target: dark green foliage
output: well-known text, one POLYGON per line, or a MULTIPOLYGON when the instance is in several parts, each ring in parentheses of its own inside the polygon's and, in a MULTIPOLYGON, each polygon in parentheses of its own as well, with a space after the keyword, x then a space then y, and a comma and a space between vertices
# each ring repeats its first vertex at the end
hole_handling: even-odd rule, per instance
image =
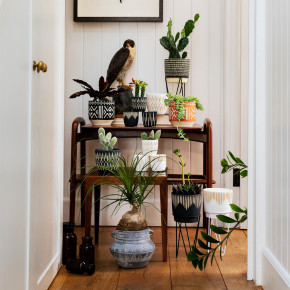
MULTIPOLYGON (((199 14, 195 14, 194 20, 189 20, 186 22, 184 27, 181 33, 181 38, 179 41, 178 45, 176 46, 177 42, 180 37, 180 33, 178 32, 174 38, 172 34, 172 20, 170 19, 168 23, 168 29, 167 36, 163 37, 160 39, 160 43, 165 49, 169 51, 169 58, 172 59, 177 59, 181 58, 180 53, 181 52, 186 48, 189 43, 189 38, 188 40, 189 35, 193 32, 193 30, 195 27, 195 23, 199 18, 199 14)), ((183 53, 182 56, 183 59, 187 57, 187 53, 183 53)))
POLYGON ((221 162, 222 169, 221 173, 223 174, 235 168, 237 168, 240 170, 235 174, 239 173, 242 178, 246 177, 248 175, 248 171, 246 169, 248 166, 244 164, 244 163, 240 158, 236 157, 231 153, 233 152, 228 151, 228 153, 226 157, 228 159, 222 159, 221 162))

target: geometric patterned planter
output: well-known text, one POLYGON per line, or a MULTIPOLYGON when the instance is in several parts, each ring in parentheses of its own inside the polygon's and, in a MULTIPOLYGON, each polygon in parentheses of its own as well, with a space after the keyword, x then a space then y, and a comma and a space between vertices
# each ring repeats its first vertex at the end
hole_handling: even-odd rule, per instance
POLYGON ((150 156, 156 155, 158 150, 158 140, 142 140, 142 147, 143 155, 150 156))
MULTIPOLYGON (((185 102, 184 106, 185 110, 185 115, 183 119, 181 121, 180 119, 179 126, 182 127, 192 127, 196 120, 196 102, 185 102)), ((177 112, 175 106, 175 102, 169 102, 169 120, 174 127, 177 127, 178 125, 177 112)))
POLYGON ((168 77, 180 77, 187 78, 189 77, 190 63, 190 59, 165 59, 165 76, 168 77))
POLYGON ((157 115, 164 115, 166 112, 168 108, 164 103, 164 101, 167 97, 166 94, 158 94, 152 93, 148 93, 146 94, 147 100, 147 107, 149 112, 152 111, 157 111, 157 115))
POLYGON ((147 97, 133 97, 132 100, 132 107, 134 112, 144 112, 146 110, 147 102, 147 97))
POLYGON ((110 174, 110 172, 105 169, 108 168, 112 170, 116 169, 116 167, 108 160, 113 160, 111 159, 116 158, 116 154, 117 155, 121 156, 121 149, 113 149, 113 151, 109 150, 97 149, 95 151, 95 159, 98 170, 101 175, 106 174, 110 174))
POLYGON ((96 101, 92 100, 94 101, 89 101, 88 108, 88 113, 90 122, 91 121, 92 125, 97 126, 111 125, 115 117, 115 102, 113 101, 106 102, 104 101, 96 101))

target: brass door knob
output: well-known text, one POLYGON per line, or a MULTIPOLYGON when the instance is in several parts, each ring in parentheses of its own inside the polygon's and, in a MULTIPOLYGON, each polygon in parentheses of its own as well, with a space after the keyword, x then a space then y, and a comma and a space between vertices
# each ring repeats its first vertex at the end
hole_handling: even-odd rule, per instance
POLYGON ((40 70, 45 73, 47 70, 47 66, 44 62, 40 61, 36 64, 35 60, 34 62, 33 60, 33 70, 36 70, 37 67, 37 71, 39 74, 40 70))

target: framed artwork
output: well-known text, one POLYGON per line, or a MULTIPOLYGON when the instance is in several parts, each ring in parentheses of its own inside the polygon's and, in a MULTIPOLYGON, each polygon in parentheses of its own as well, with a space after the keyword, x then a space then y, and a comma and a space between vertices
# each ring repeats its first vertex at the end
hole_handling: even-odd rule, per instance
POLYGON ((74 0, 74 21, 77 22, 163 22, 163 0, 74 0))

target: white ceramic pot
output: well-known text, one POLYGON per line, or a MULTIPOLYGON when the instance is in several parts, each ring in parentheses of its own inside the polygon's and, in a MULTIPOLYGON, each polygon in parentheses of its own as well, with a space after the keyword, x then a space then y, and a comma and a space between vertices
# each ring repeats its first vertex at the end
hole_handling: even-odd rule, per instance
POLYGON ((142 145, 143 155, 149 156, 156 155, 158 150, 158 140, 142 140, 142 145), (147 153, 149 154, 146 154, 147 153))
POLYGON ((204 202, 204 211, 206 212, 206 216, 212 218, 213 218, 218 214, 226 214, 231 213, 232 209, 231 210, 230 204, 232 203, 233 195, 233 190, 229 189, 221 188, 207 188, 203 190, 204 202))
POLYGON ((157 111, 157 115, 164 115, 167 111, 168 107, 164 104, 164 100, 167 98, 166 94, 148 93, 146 94, 147 100, 147 108, 149 112, 153 111, 157 111))
POLYGON ((139 171, 147 171, 148 169, 149 157, 147 155, 145 156, 141 154, 137 155, 133 155, 134 160, 137 159, 139 160, 136 170, 139 171))
POLYGON ((150 164, 153 171, 165 171, 166 169, 166 154, 158 154, 154 156, 149 156, 150 164))

